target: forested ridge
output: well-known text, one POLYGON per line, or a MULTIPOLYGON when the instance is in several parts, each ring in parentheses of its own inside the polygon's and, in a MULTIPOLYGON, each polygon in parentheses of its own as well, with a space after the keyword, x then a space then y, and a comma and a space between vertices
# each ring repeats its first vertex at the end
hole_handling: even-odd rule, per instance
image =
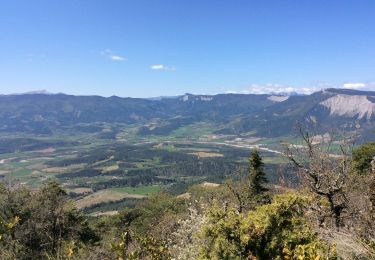
POLYGON ((185 193, 178 196, 162 191, 131 205, 126 205, 118 214, 111 216, 89 216, 76 209, 72 200, 62 186, 55 182, 51 182, 37 189, 31 189, 15 183, 2 183, 0 187, 0 259, 375 259, 375 142, 352 148, 350 141, 342 140, 334 155, 330 146, 315 143, 308 132, 301 131, 305 146, 286 145, 284 154, 290 162, 292 171, 298 178, 298 182, 291 185, 280 179, 276 186, 267 179, 265 163, 256 149, 252 151, 248 160, 248 172, 241 172, 239 176, 220 185, 194 185, 185 193))
POLYGON ((97 139, 116 139, 116 135, 123 129, 132 126, 137 126, 137 135, 142 137, 153 136, 170 136, 177 130, 186 127, 193 127, 197 124, 207 123, 211 134, 237 135, 251 133, 257 136, 270 138, 286 136, 292 132, 296 121, 304 122, 314 126, 318 126, 319 134, 324 134, 333 128, 348 132, 356 132, 361 135, 362 140, 371 140, 374 136, 373 130, 375 117, 371 109, 374 104, 374 91, 365 91, 330 88, 307 95, 294 95, 288 96, 265 94, 233 94, 199 95, 188 94, 168 98, 152 99, 111 97, 89 96, 79 96, 60 94, 51 95, 41 94, 6 95, 0 96, 0 118, 3 123, 0 127, 0 133, 17 133, 50 136, 61 134, 84 133, 96 134, 97 139), (333 100, 345 99, 346 106, 339 108, 333 100), (364 100, 363 103, 355 103, 356 100, 364 100), (112 131, 107 131, 109 124, 112 131), (343 112, 336 114, 336 110, 343 112))

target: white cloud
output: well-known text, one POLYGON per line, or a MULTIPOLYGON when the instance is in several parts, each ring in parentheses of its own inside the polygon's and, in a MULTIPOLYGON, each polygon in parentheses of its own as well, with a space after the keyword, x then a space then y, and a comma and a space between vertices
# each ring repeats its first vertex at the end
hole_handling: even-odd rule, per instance
POLYGON ((272 84, 262 85, 252 84, 247 90, 243 91, 243 93, 256 94, 297 94, 295 93, 302 94, 310 94, 316 91, 320 90, 320 88, 312 87, 296 87, 288 86, 277 84, 272 84))
POLYGON ((172 71, 176 70, 175 67, 172 67, 166 66, 162 64, 154 64, 156 65, 152 65, 149 67, 153 70, 167 70, 172 71))
POLYGON ((367 84, 363 83, 345 83, 344 85, 343 83, 343 88, 348 89, 363 89, 367 88, 367 84))
POLYGON ((226 94, 241 94, 241 92, 230 90, 223 92, 226 94))
POLYGON ((128 58, 115 54, 112 50, 108 49, 104 49, 106 50, 101 51, 101 55, 104 56, 113 61, 126 61, 127 59, 128 58))
POLYGON ((339 85, 335 85, 327 83, 319 83, 315 86, 311 87, 298 87, 279 84, 264 84, 266 85, 254 84, 250 85, 247 89, 240 91, 226 91, 225 93, 251 94, 276 94, 282 95, 299 94, 308 95, 318 91, 330 88, 338 88, 360 90, 370 90, 375 91, 375 82, 371 83, 366 83, 357 82, 353 83, 347 83, 339 85))
POLYGON ((111 60, 116 61, 124 61, 127 59, 125 58, 117 55, 114 55, 110 56, 111 60))
POLYGON ((151 69, 156 70, 160 70, 164 69, 164 65, 158 64, 157 65, 153 65, 152 64, 151 69))

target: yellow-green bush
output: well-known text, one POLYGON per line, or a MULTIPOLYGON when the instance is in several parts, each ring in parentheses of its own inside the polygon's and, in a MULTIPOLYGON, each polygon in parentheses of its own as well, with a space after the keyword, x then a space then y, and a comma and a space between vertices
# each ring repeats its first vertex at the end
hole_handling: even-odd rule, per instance
POLYGON ((277 195, 271 204, 264 205, 259 207, 245 215, 237 212, 233 208, 225 209, 216 206, 208 211, 208 224, 203 228, 202 235, 205 240, 205 244, 201 247, 200 259, 336 259, 334 248, 319 240, 315 233, 308 226, 303 215, 305 206, 309 202, 309 198, 293 193, 288 193, 281 195, 277 195))

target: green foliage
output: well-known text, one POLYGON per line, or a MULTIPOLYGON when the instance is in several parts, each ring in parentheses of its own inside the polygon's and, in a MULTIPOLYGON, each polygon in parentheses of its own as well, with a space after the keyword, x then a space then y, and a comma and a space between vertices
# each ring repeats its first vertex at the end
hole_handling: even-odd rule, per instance
POLYGON ((130 251, 128 248, 131 241, 130 240, 130 236, 128 232, 123 232, 120 237, 120 241, 112 243, 111 244, 111 249, 115 252, 117 257, 119 260, 126 259, 130 260, 133 259, 137 259, 138 257, 137 251, 130 251))
POLYGON ((183 213, 186 209, 186 205, 185 201, 177 198, 166 193, 162 192, 162 193, 153 194, 150 198, 141 205, 134 210, 140 211, 140 216, 134 222, 135 227, 138 233, 143 234, 149 233, 151 229, 160 231, 160 234, 167 230, 167 225, 178 221, 179 214, 183 213))
MULTIPOLYGON (((79 241, 74 245, 77 247, 99 240, 97 236, 90 227, 87 221, 73 206, 66 193, 57 183, 51 182, 38 191, 32 193, 26 189, 20 188, 12 188, 0 187, 0 218, 2 222, 9 231, 4 235, 0 241, 0 258, 5 259, 22 259, 29 258, 34 259, 57 258, 63 258, 67 255, 66 245, 79 241)), ((3 233, 3 228, 0 232, 3 233)))
POLYGON ((352 161, 354 169, 360 174, 368 174, 371 169, 371 162, 372 160, 375 156, 375 142, 370 142, 372 143, 367 143, 360 146, 353 150, 352 161))
POLYGON ((0 257, 12 259, 17 255, 14 253, 20 249, 16 248, 20 246, 15 242, 17 241, 13 241, 12 237, 13 231, 16 225, 19 223, 20 219, 18 216, 16 216, 8 222, 5 221, 0 218, 0 249, 3 249, 0 253, 0 257))
POLYGON ((142 259, 149 257, 150 259, 159 260, 167 260, 171 259, 171 257, 168 248, 165 244, 165 243, 161 241, 156 239, 152 236, 147 236, 143 237, 138 239, 138 240, 140 244, 141 248, 138 254, 140 257, 142 259))
POLYGON ((136 237, 135 241, 132 241, 128 233, 124 232, 121 236, 119 242, 111 243, 111 248, 116 254, 117 259, 120 260, 150 259, 155 260, 167 260, 171 258, 168 248, 164 243, 160 241, 151 236, 136 237), (133 250, 129 249, 133 246, 133 250), (131 246, 131 241, 133 243, 131 246))
POLYGON ((213 207, 208 214, 208 225, 203 227, 203 238, 207 240, 201 251, 201 259, 239 259, 246 256, 244 245, 241 240, 241 236, 244 235, 243 231, 240 227, 244 221, 243 215, 239 214, 233 209, 231 208, 224 210, 218 207, 213 207))
POLYGON ((169 224, 173 226, 178 220, 179 214, 185 210, 185 204, 179 199, 166 193, 153 194, 147 201, 133 209, 125 209, 116 216, 117 221, 114 224, 121 233, 115 236, 120 236, 118 241, 111 243, 111 247, 118 259, 171 259, 170 255, 166 237, 172 233, 169 224))
POLYGON ((267 191, 267 189, 264 185, 268 183, 264 170, 263 171, 264 164, 257 150, 253 150, 249 159, 249 168, 250 190, 252 194, 253 195, 258 195, 262 193, 263 192, 267 191))
POLYGON ((224 209, 217 207, 211 209, 208 213, 208 223, 203 229, 202 235, 206 242, 201 249, 201 259, 315 259, 326 258, 335 259, 335 255, 334 250, 329 247, 318 239, 308 226, 303 216, 304 212, 304 208, 308 202, 308 198, 290 192, 289 194, 277 195, 271 204, 263 205, 245 215, 237 212, 233 208, 224 209))
POLYGON ((227 200, 229 203, 234 202, 239 213, 250 209, 254 209, 258 205, 269 203, 270 199, 267 186, 268 181, 264 169, 264 164, 260 155, 257 150, 253 150, 251 154, 248 159, 248 164, 247 175, 242 170, 238 171, 238 177, 236 181, 230 180, 226 181, 225 186, 231 195, 231 199, 227 200))

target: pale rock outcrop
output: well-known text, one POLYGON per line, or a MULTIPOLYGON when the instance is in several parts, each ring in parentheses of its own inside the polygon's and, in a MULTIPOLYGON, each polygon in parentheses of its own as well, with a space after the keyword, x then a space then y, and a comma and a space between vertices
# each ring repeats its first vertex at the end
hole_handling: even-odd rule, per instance
POLYGON ((267 99, 275 102, 282 102, 287 100, 288 98, 289 100, 289 96, 278 96, 275 95, 267 97, 267 99))
POLYGON ((366 96, 358 95, 350 95, 338 94, 323 101, 319 104, 329 109, 331 115, 353 117, 357 116, 358 120, 359 119, 365 118, 369 120, 375 113, 375 103, 371 102, 366 96))

